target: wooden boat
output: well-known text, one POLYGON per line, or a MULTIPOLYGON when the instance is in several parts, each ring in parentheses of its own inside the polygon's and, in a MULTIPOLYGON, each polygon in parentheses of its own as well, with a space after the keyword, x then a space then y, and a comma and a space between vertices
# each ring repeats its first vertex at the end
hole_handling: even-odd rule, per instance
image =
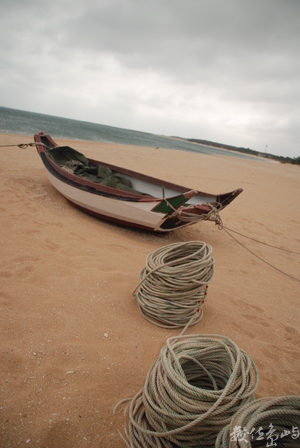
POLYGON ((219 212, 237 197, 244 190, 240 188, 228 193, 215 195, 191 189, 158 179, 116 166, 87 158, 79 152, 69 147, 57 145, 50 136, 41 133, 34 136, 35 145, 45 167, 50 182, 64 197, 80 209, 99 218, 121 224, 157 232, 168 232, 181 227, 188 226, 202 220, 211 220, 220 225, 219 212))

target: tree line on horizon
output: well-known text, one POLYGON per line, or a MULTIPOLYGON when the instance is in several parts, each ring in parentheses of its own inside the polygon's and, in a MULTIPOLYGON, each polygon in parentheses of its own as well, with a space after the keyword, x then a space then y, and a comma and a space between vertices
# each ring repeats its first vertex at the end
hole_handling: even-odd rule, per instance
POLYGON ((187 139, 189 142, 201 144, 208 146, 213 146, 218 148, 223 149, 240 152, 251 155, 256 156, 273 159, 281 162, 282 163, 287 163, 296 164, 300 165, 300 157, 293 158, 289 157, 278 156, 273 154, 265 153, 253 150, 249 148, 240 147, 236 147, 231 145, 223 144, 215 142, 200 139, 196 139, 192 138, 193 139, 187 139))

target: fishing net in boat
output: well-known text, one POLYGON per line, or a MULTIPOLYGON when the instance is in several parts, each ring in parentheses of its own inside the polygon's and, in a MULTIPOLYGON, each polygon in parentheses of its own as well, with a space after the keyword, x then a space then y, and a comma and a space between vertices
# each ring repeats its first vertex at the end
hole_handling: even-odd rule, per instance
POLYGON ((130 180, 121 174, 113 171, 109 168, 101 165, 91 164, 87 158, 81 153, 67 146, 56 147, 47 152, 48 154, 55 163, 68 172, 79 176, 92 182, 95 182, 108 187, 120 189, 121 190, 139 194, 145 194, 134 189, 130 180))

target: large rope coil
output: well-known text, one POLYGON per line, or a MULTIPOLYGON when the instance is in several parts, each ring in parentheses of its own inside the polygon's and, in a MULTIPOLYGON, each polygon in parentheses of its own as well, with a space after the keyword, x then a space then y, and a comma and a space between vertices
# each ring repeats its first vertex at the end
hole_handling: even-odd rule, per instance
POLYGON ((174 329, 187 325, 195 325, 203 316, 203 306, 206 297, 208 284, 212 280, 214 268, 214 260, 212 256, 212 247, 204 242, 195 241, 184 243, 175 243, 158 249, 147 256, 145 268, 140 273, 140 281, 133 293, 136 297, 140 312, 145 319, 161 327, 174 329))
POLYGON ((197 335, 193 336, 180 336, 169 338, 158 357, 152 365, 147 375, 144 387, 131 399, 123 400, 117 404, 116 408, 122 403, 130 401, 128 412, 129 418, 128 427, 123 438, 129 447, 172 447, 176 446, 187 447, 214 447, 217 436, 220 430, 229 423, 235 412, 243 405, 254 400, 254 394, 258 381, 258 375, 256 367, 252 359, 233 342, 224 336, 214 335, 197 335))
POLYGON ((300 396, 283 396, 281 397, 271 397, 258 399, 251 403, 244 405, 232 418, 229 424, 220 431, 216 441, 215 448, 245 448, 273 446, 284 447, 300 447, 300 396))

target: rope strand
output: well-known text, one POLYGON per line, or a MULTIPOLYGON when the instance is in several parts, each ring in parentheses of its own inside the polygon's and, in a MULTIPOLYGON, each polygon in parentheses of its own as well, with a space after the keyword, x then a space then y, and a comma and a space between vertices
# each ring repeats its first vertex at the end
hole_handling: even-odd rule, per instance
POLYGON ((298 252, 287 249, 281 248, 277 246, 272 245, 248 236, 239 232, 224 226, 222 227, 228 231, 235 233, 241 236, 249 239, 256 242, 267 246, 270 247, 283 251, 298 255, 300 255, 300 253, 298 252))
POLYGON ((42 146, 46 147, 48 146, 41 142, 32 142, 30 143, 23 143, 15 145, 0 145, 0 147, 18 147, 22 149, 26 149, 28 146, 31 147, 38 146, 42 146))
POLYGON ((233 239, 240 245, 249 252, 257 258, 261 260, 263 262, 279 272, 284 275, 296 281, 300 282, 300 279, 296 278, 285 272, 276 267, 256 254, 248 248, 231 234, 227 229, 223 227, 223 230, 233 239))

